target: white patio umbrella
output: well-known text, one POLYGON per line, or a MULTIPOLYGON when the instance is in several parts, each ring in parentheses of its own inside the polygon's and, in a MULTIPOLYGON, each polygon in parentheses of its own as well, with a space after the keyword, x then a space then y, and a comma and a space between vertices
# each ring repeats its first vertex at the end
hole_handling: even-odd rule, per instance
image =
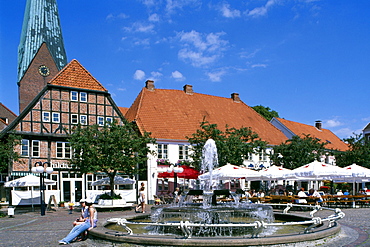
MULTIPOLYGON (((11 181, 6 182, 4 185, 4 187, 31 187, 31 199, 32 209, 33 207, 33 187, 41 186, 40 185, 40 177, 35 176, 31 174, 24 177, 19 178, 11 181)), ((48 179, 44 179, 45 186, 46 185, 55 185, 56 183, 56 181, 48 179)))
MULTIPOLYGON (((237 166, 229 164, 226 165, 218 168, 217 168, 212 171, 212 178, 216 179, 221 180, 240 178, 252 179, 255 178, 260 178, 260 174, 256 171, 250 169, 237 166)), ((208 172, 199 176, 198 178, 202 180, 205 180, 210 178, 210 173, 208 172)))
POLYGON ((289 176, 294 176, 304 178, 315 178, 330 179, 341 178, 351 176, 351 173, 343 168, 336 166, 328 164, 315 160, 315 161, 305 165, 292 170, 291 172, 286 175, 289 176))
POLYGON ((292 174, 290 169, 285 168, 274 165, 273 165, 269 167, 261 170, 259 172, 261 176, 264 180, 265 177, 267 180, 274 180, 285 179, 294 178, 296 177, 292 174))
POLYGON ((353 164, 348 166, 343 168, 343 169, 347 170, 350 174, 350 176, 337 180, 334 181, 337 182, 349 182, 353 183, 353 194, 355 194, 356 187, 355 184, 356 183, 366 182, 370 180, 370 169, 360 166, 356 164, 353 164))
POLYGON ((356 164, 353 164, 346 167, 344 167, 344 169, 350 172, 352 176, 352 177, 369 179, 370 177, 370 169, 360 166, 356 164))
MULTIPOLYGON (((24 177, 19 178, 11 181, 6 182, 4 185, 6 187, 29 187, 40 186, 40 177, 35 176, 31 174, 24 177)), ((56 181, 48 179, 44 179, 45 184, 48 185, 55 185, 56 183, 56 181)))
MULTIPOLYGON (((124 178, 120 176, 116 175, 114 178, 114 184, 116 185, 133 184, 135 183, 135 180, 128 178, 124 178)), ((95 181, 91 183, 91 186, 95 186, 110 185, 110 178, 108 177, 106 177, 99 180, 95 181)))
POLYGON ((296 179, 301 180, 313 180, 317 182, 319 180, 329 180, 345 178, 351 176, 350 172, 349 172, 343 168, 336 166, 328 164, 315 160, 315 161, 305 165, 292 170, 291 173, 288 173, 287 176, 292 176, 292 175, 296 176, 296 179))
POLYGON ((274 165, 273 165, 269 167, 261 170, 259 172, 262 180, 274 181, 274 185, 276 185, 278 180, 294 179, 297 178, 293 175, 289 175, 291 172, 291 170, 289 169, 274 165))

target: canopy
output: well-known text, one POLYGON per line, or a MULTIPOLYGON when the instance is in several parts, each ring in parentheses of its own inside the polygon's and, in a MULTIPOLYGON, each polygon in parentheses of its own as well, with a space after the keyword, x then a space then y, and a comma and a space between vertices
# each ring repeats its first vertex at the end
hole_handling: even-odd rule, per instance
POLYGON ((341 178, 351 176, 351 173, 344 169, 337 166, 332 165, 323 163, 316 160, 312 162, 303 166, 297 168, 293 170, 285 176, 292 176, 301 177, 302 179, 307 178, 316 179, 320 178, 324 179, 328 179, 341 178))
MULTIPOLYGON (((29 187, 36 186, 40 186, 40 177, 35 176, 31 174, 24 177, 19 178, 11 181, 6 182, 4 185, 6 187, 26 187, 31 186, 29 187)), ((56 181, 48 179, 44 179, 45 186, 46 185, 55 185, 56 183, 56 181)))
POLYGON ((264 169, 260 171, 260 174, 262 178, 267 178, 268 180, 287 179, 290 177, 293 178, 295 177, 291 174, 291 170, 286 168, 281 167, 274 165, 273 165, 268 168, 264 169))
POLYGON ((365 178, 370 178, 370 169, 360 166, 356 164, 353 164, 351 165, 343 168, 346 170, 350 173, 352 177, 355 177, 360 178, 358 177, 365 178))
MULTIPOLYGON (((247 178, 245 179, 252 178, 256 178, 260 177, 260 176, 259 172, 250 169, 237 166, 229 164, 226 165, 219 168, 217 168, 212 171, 212 178, 221 180, 224 179, 247 178)), ((210 173, 208 172, 199 176, 200 180, 205 180, 210 178, 210 173)))
MULTIPOLYGON (((120 176, 116 175, 114 178, 114 184, 116 185, 133 184, 135 183, 135 180, 128 178, 124 178, 120 176)), ((95 181, 91 183, 91 186, 95 186, 110 185, 110 178, 108 177, 106 177, 99 180, 95 181)))
MULTIPOLYGON (((183 169, 183 172, 179 173, 176 173, 178 178, 193 179, 197 179, 199 175, 199 171, 198 171, 194 168, 184 165, 180 167, 184 168, 183 169)), ((158 173, 158 178, 174 178, 174 173, 173 171, 171 172, 164 172, 158 173)), ((162 168, 164 168, 163 166, 162 168)))

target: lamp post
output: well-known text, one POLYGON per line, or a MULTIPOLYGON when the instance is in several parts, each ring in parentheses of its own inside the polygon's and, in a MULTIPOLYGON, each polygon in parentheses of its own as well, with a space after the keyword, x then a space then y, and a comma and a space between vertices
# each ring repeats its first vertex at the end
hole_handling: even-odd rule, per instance
POLYGON ((183 168, 177 165, 170 165, 170 166, 167 170, 168 173, 170 173, 174 172, 174 189, 178 188, 177 187, 177 173, 181 173, 185 170, 183 168))
POLYGON ((47 162, 41 163, 43 162, 36 162, 34 167, 32 167, 31 171, 34 173, 39 173, 40 175, 40 202, 41 212, 41 216, 44 216, 45 214, 44 194, 45 193, 44 174, 44 172, 51 174, 53 171, 53 169, 54 168, 47 166, 51 164, 47 162), (44 166, 46 163, 46 168, 44 168, 44 166))

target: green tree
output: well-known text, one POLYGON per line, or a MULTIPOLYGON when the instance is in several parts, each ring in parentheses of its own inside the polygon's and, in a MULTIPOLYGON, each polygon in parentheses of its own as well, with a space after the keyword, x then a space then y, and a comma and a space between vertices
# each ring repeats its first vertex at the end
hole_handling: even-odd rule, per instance
POLYGON ((268 107, 265 107, 261 105, 258 105, 256 106, 251 107, 258 113, 262 116, 269 121, 274 117, 279 117, 279 113, 273 110, 268 107))
POLYGON ((100 171, 106 173, 110 179, 111 196, 114 196, 114 178, 118 171, 128 175, 133 175, 136 171, 137 164, 147 161, 147 155, 151 152, 147 145, 149 143, 155 143, 154 139, 150 137, 150 133, 145 132, 142 136, 135 129, 134 123, 125 123, 123 126, 113 122, 102 127, 97 125, 85 126, 78 125, 68 139, 74 151, 73 158, 69 161, 73 166, 77 168, 83 173, 92 173, 100 171))
POLYGON ((193 165, 199 170, 201 166, 201 160, 203 147, 208 139, 212 139, 215 141, 217 148, 219 165, 222 166, 228 163, 236 165, 241 165, 248 156, 248 154, 255 153, 266 148, 267 143, 263 141, 259 138, 257 133, 253 132, 250 128, 244 127, 239 129, 226 127, 225 133, 217 128, 217 124, 211 124, 207 122, 202 122, 199 129, 190 137, 186 137, 192 146, 192 151, 194 151, 191 156, 193 160, 193 165))
POLYGON ((314 161, 315 159, 320 160, 320 155, 325 153, 326 151, 325 147, 326 143, 321 142, 319 139, 311 137, 310 135, 304 135, 304 137, 294 136, 290 139, 279 145, 273 147, 273 153, 270 157, 274 164, 283 165, 285 168, 294 169, 298 167, 314 161))
POLYGON ((344 167, 352 164, 355 163, 358 165, 365 167, 370 168, 370 141, 365 138, 362 134, 355 134, 355 135, 345 139, 342 140, 347 143, 349 147, 348 151, 342 152, 338 152, 335 154, 336 160, 336 164, 339 166, 344 167))
POLYGON ((6 172, 8 168, 12 161, 17 161, 20 157, 19 153, 15 151, 15 146, 20 144, 21 136, 11 134, 9 135, 5 135, 1 141, 0 142, 0 172, 6 172))

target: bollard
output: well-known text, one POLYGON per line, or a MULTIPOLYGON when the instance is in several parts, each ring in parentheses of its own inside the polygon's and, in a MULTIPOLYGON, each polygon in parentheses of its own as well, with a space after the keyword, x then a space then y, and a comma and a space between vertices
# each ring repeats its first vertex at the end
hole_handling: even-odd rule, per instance
POLYGON ((11 218, 15 217, 14 216, 14 207, 13 206, 9 206, 8 209, 8 216, 11 218))

